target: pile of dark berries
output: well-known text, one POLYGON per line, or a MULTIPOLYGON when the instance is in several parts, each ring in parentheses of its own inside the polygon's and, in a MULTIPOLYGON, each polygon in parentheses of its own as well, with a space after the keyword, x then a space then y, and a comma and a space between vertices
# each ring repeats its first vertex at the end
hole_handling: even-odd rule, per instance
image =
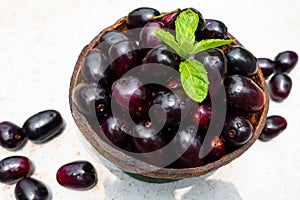
MULTIPOLYGON (((179 65, 186 59, 176 53, 155 34, 155 29, 172 30, 174 35, 176 18, 186 9, 162 15, 158 10, 151 8, 138 8, 129 13, 126 19, 127 31, 112 30, 104 32, 100 37, 98 45, 87 54, 81 67, 81 76, 83 80, 76 88, 73 95, 73 99, 79 111, 83 113, 90 121, 93 128, 103 139, 124 150, 139 153, 146 153, 158 150, 165 146, 174 139, 177 144, 173 153, 177 154, 178 159, 169 166, 179 168, 201 166, 219 159, 224 155, 236 149, 245 144, 252 138, 255 125, 251 120, 251 116, 262 111, 266 101, 264 92, 252 77, 257 74, 258 67, 256 57, 241 45, 222 46, 205 50, 190 57, 202 63, 208 72, 209 86, 209 93, 204 101, 196 102, 189 97, 183 88, 180 77, 173 76, 169 69, 179 71, 179 65), (206 134, 213 116, 218 118, 218 112, 212 113, 211 98, 219 98, 220 91, 224 84, 225 90, 225 101, 227 105, 226 119, 223 130, 219 130, 212 135, 206 134), (162 84, 143 84, 150 80, 161 80, 162 84), (200 149, 211 149, 207 155, 201 155, 200 149), (138 68, 140 66, 138 73, 131 75, 130 71, 138 68), (178 126, 183 123, 188 125, 179 131, 178 126), (221 79, 217 79, 215 74, 209 71, 217 71, 221 79), (135 29, 139 29, 138 33, 130 33, 135 29), (159 64, 167 67, 156 68, 159 64), (205 137, 209 138, 206 143, 203 142, 205 137), (96 124, 94 118, 98 118, 96 124), (195 108, 190 106, 196 104, 195 108), (162 118, 166 119, 161 122, 162 118)), ((226 25, 220 21, 211 19, 205 20, 199 11, 193 8, 189 8, 198 15, 198 26, 195 32, 196 42, 208 39, 229 39, 226 25)), ((143 158, 153 164, 159 164, 168 154, 163 152, 159 158, 143 158)))

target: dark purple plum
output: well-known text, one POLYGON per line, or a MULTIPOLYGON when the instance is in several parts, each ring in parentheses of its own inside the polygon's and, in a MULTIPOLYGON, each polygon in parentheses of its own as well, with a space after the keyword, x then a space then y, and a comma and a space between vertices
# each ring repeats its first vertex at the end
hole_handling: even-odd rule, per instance
POLYGON ((123 75, 131 69, 139 65, 141 60, 141 59, 139 55, 139 49, 135 42, 130 40, 124 40, 126 41, 121 41, 114 44, 110 47, 108 57, 111 64, 111 68, 113 73, 114 80, 116 80, 123 76, 123 75))
POLYGON ((224 137, 225 144, 229 146, 236 147, 240 146, 248 142, 251 138, 253 134, 253 127, 250 121, 244 117, 242 116, 237 116, 239 115, 235 116, 227 117, 222 133, 223 139, 224 137))
POLYGON ((106 115, 106 114, 110 112, 110 104, 109 95, 106 89, 102 88, 102 87, 91 84, 82 83, 77 85, 74 91, 73 96, 74 101, 80 112, 81 112, 87 116, 96 116, 102 117, 106 115))
POLYGON ((140 33, 140 40, 139 45, 141 49, 148 48, 153 48, 159 45, 162 45, 163 43, 163 42, 154 32, 155 29, 163 29, 164 27, 163 23, 159 22, 149 22, 143 27, 140 33))
POLYGON ((196 167, 201 166, 204 162, 203 157, 202 159, 200 154, 201 142, 201 138, 199 134, 197 134, 197 130, 195 126, 191 125, 178 132, 175 138, 176 147, 175 151, 176 151, 179 157, 177 161, 177 165, 179 165, 179 167, 196 167), (184 152, 183 154, 181 153, 184 152))
POLYGON ((241 46, 231 46, 225 51, 225 55, 227 59, 228 73, 233 74, 237 74, 247 76, 251 76, 255 74, 257 72, 258 68, 257 64, 257 60, 252 53, 243 47, 241 46))
POLYGON ((108 139, 114 144, 119 147, 124 148, 129 145, 130 136, 127 134, 130 130, 128 122, 125 119, 125 118, 115 115, 111 116, 109 116, 105 118, 100 122, 100 126, 103 132, 108 139))
MULTIPOLYGON (((133 136, 134 134, 133 142, 135 147, 138 152, 143 153, 147 153, 160 150, 162 148, 166 145, 165 138, 164 140, 163 134, 155 125, 148 121, 147 122, 136 125, 133 129, 133 136)), ((165 154, 161 151, 159 153, 160 156, 153 156, 145 154, 141 157, 152 164, 159 166, 163 163, 165 154)))
POLYGON ((231 75, 233 76, 229 76, 224 79, 224 84, 226 93, 227 101, 227 105, 232 109, 242 111, 251 112, 255 112, 259 111, 264 107, 266 99, 263 90, 252 80, 251 79, 244 76, 238 75, 231 75))
POLYGON ((129 13, 126 19, 126 22, 129 28, 131 29, 136 28, 140 28, 144 26, 149 22, 151 21, 152 17, 160 15, 160 12, 157 10, 153 8, 146 7, 142 7, 134 10, 129 13))
POLYGON ((209 163, 215 161, 219 159, 224 155, 226 154, 226 146, 223 141, 219 136, 207 136, 208 138, 204 140, 208 142, 203 143, 202 146, 203 150, 200 151, 203 152, 203 156, 202 154, 205 163, 209 163))
POLYGON ((205 19, 205 27, 203 31, 202 31, 198 37, 202 39, 226 39, 227 35, 227 29, 226 25, 222 22, 217 20, 211 19, 205 19))
POLYGON ((94 49, 89 52, 85 58, 84 64, 81 69, 81 74, 83 78, 86 82, 91 83, 99 84, 105 86, 107 86, 111 84, 112 78, 112 72, 108 62, 107 56, 105 54, 102 50, 94 49))
POLYGON ((39 180, 29 177, 25 177, 18 182, 15 187, 14 193, 17 200, 47 200, 51 199, 51 192, 49 188, 42 182, 39 180))
POLYGON ((275 60, 275 68, 277 72, 285 72, 287 73, 291 71, 296 65, 298 61, 298 56, 296 52, 292 51, 285 51, 280 53, 275 57, 274 62, 275 60))
POLYGON ((275 62, 270 59, 266 58, 258 58, 257 61, 257 63, 261 70, 265 78, 267 78, 274 73, 275 66, 275 62))
POLYGON ((289 95, 292 88, 292 79, 286 74, 280 73, 276 73, 276 74, 272 76, 269 82, 269 90, 270 96, 274 101, 281 102, 286 99, 289 95))
POLYGON ((7 184, 11 184, 16 182, 22 178, 27 176, 31 174, 33 170, 33 164, 30 160, 30 159, 24 156, 11 156, 5 158, 0 161, 0 182, 3 183, 7 184))
POLYGON ((90 162, 86 161, 73 161, 75 162, 71 162, 64 165, 59 168, 56 174, 56 179, 58 183, 64 187, 71 189, 78 190, 88 190, 95 186, 97 183, 97 175, 96 171, 94 167, 90 162))
POLYGON ((26 135, 20 127, 12 123, 12 122, 5 121, 0 123, 0 145, 5 148, 9 150, 17 150, 21 148, 26 142, 27 141, 27 137, 26 135))
POLYGON ((200 128, 204 130, 207 130, 209 126, 211 119, 212 111, 210 106, 205 104, 200 104, 197 108, 196 112, 194 112, 193 119, 193 121, 199 125, 199 129, 200 128))
POLYGON ((36 143, 41 143, 45 142, 61 133, 64 130, 65 126, 64 120, 59 112, 55 110, 46 110, 37 113, 26 120, 22 128, 25 133, 30 140, 36 143))
POLYGON ((97 48, 101 49, 107 54, 110 47, 114 44, 125 40, 129 40, 128 36, 124 33, 117 30, 111 30, 104 33, 103 34, 100 38, 99 41, 99 45, 98 43, 97 48))
POLYGON ((276 137, 277 136, 287 128, 287 122, 285 118, 281 116, 277 115, 275 115, 267 117, 265 125, 259 138, 262 141, 269 141, 276 137))

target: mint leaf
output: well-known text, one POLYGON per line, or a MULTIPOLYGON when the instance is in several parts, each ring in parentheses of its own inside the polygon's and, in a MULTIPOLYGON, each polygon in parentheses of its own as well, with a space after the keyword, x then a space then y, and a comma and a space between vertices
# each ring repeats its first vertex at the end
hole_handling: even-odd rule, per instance
POLYGON ((206 98, 208 91, 208 85, 209 83, 206 69, 205 69, 203 64, 198 61, 194 59, 186 59, 185 61, 180 63, 179 69, 181 82, 184 90, 189 97, 193 100, 197 102, 201 102, 206 98))
POLYGON ((176 19, 175 23, 176 39, 179 44, 180 45, 184 48, 187 53, 189 52, 189 48, 190 50, 193 46, 195 42, 195 32, 196 32, 199 20, 198 14, 189 9, 187 9, 179 14, 179 15, 176 19))
POLYGON ((166 30, 156 28, 155 30, 154 28, 154 33, 164 42, 169 46, 176 52, 178 53, 180 50, 180 46, 176 41, 174 36, 169 32, 165 31, 166 30))
POLYGON ((229 39, 230 40, 218 39, 205 39, 207 40, 202 40, 194 45, 194 49, 192 50, 191 55, 193 55, 200 52, 211 48, 215 48, 221 46, 232 43, 235 40, 229 39))

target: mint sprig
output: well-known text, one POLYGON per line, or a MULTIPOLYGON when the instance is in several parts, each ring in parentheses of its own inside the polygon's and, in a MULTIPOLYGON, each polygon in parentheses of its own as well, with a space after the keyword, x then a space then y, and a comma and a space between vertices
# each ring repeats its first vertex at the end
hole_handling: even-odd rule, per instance
POLYGON ((198 14, 194 12, 190 9, 187 9, 179 14, 175 22, 175 26, 176 38, 169 32, 162 29, 155 29, 154 32, 157 36, 169 46, 180 56, 185 60, 179 64, 179 69, 181 81, 183 88, 188 96, 192 99, 197 102, 202 102, 206 98, 208 91, 208 87, 209 83, 208 79, 207 72, 202 63, 194 59, 190 59, 191 56, 205 50, 221 46, 232 43, 235 40, 213 39, 202 40, 199 42, 195 42, 195 33, 197 29, 199 20, 198 14))
POLYGON ((190 98, 197 102, 201 102, 206 98, 208 91, 208 86, 209 82, 208 79, 207 72, 202 63, 194 59, 186 59, 186 60, 180 63, 179 69, 181 82, 184 90, 188 95, 190 98))

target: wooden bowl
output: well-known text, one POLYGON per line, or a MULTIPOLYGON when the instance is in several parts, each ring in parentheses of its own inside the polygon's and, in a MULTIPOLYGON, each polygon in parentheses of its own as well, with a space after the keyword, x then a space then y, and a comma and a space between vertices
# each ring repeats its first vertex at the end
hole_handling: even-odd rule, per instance
MULTIPOLYGON (((223 156, 222 158, 214 162, 198 167, 177 169, 179 168, 160 168, 132 157, 106 143, 105 141, 100 138, 92 128, 85 116, 81 113, 80 113, 75 104, 72 97, 76 86, 83 81, 80 75, 81 67, 84 61, 85 56, 94 48, 98 45, 99 39, 103 33, 112 30, 126 31, 128 29, 126 25, 126 17, 123 17, 114 24, 101 32, 86 46, 83 49, 79 56, 72 75, 69 92, 69 101, 71 112, 76 124, 84 137, 92 146, 92 147, 104 157, 125 172, 136 178, 151 182, 166 182, 186 178, 200 176, 213 171, 227 164, 235 159, 245 152, 258 138, 264 126, 269 105, 269 99, 263 75, 259 68, 258 73, 251 77, 262 89, 264 91, 266 102, 264 107, 260 112, 256 113, 251 116, 251 121, 254 126, 254 133, 251 139, 247 143, 236 150, 223 156)), ((234 37, 228 33, 228 38, 232 38, 234 37)), ((231 45, 241 44, 237 41, 231 45)))

